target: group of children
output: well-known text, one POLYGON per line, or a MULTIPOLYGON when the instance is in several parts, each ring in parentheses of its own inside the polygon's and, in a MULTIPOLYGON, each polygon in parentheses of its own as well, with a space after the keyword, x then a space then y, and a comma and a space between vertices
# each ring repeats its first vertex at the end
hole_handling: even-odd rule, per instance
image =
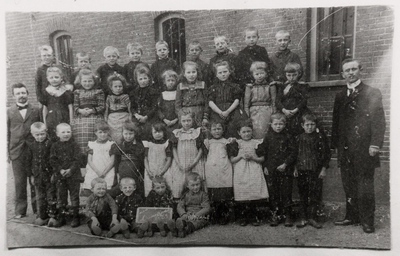
POLYGON ((189 44, 188 53, 190 59, 180 67, 168 55, 168 45, 164 40, 156 43, 157 60, 151 67, 140 60, 144 48, 138 43, 128 43, 127 50, 131 61, 123 67, 118 64, 119 51, 110 45, 104 49, 105 64, 95 71, 91 69, 89 54, 83 53, 77 54, 79 68, 72 76, 73 85, 69 84, 62 68, 53 64, 53 52, 50 46, 40 47, 43 64, 37 71, 36 85, 38 101, 43 105, 43 122, 34 123, 30 129, 35 141, 29 145, 33 177, 41 192, 37 194, 39 206, 37 224, 58 227, 64 225, 69 191, 73 218, 71 226, 79 226, 79 194, 81 186, 92 191, 86 205, 86 216, 90 219, 88 225, 93 234, 100 235, 103 229, 109 230, 106 236, 111 237, 120 231, 127 238, 131 232, 136 232, 138 237, 151 236, 156 229, 165 237, 169 230, 172 235, 182 237, 208 224, 210 216, 213 223, 228 224, 233 211, 237 221, 243 226, 250 222, 257 227, 261 219, 259 208, 268 205, 271 212, 270 226, 276 226, 284 220, 286 226, 293 226, 292 205, 293 178, 297 177, 302 204, 300 221, 296 226, 303 227, 308 223, 317 228, 322 227, 316 220, 316 212, 321 202, 323 178, 330 159, 330 148, 323 132, 317 125, 317 118, 307 107, 309 85, 300 81, 303 67, 298 56, 289 50, 290 36, 286 30, 276 33, 278 52, 270 59, 265 48, 257 45, 259 36, 256 28, 252 27, 245 31, 246 46, 237 56, 229 50, 227 38, 219 36, 214 39, 217 52, 208 65, 200 59, 201 45, 196 41, 189 44), (141 206, 154 207, 169 207, 174 209, 174 217, 170 220, 159 219, 155 222, 136 223, 136 209, 141 206))

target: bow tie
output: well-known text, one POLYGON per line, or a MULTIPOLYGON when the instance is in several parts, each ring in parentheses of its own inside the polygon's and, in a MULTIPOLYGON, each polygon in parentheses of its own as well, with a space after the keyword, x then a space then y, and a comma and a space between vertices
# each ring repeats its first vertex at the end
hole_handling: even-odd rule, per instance
POLYGON ((23 106, 17 105, 17 107, 19 111, 25 109, 29 108, 28 107, 28 104, 27 104, 23 106))

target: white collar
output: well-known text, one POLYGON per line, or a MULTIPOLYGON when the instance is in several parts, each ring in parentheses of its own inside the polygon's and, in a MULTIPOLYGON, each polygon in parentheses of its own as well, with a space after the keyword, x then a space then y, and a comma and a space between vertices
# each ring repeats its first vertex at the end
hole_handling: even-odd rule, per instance
POLYGON ((350 89, 355 89, 361 82, 361 81, 359 78, 357 81, 353 83, 347 84, 347 88, 350 89))
POLYGON ((176 91, 163 91, 162 94, 163 99, 167 101, 177 100, 176 99, 176 91))
POLYGON ((29 104, 28 101, 24 104, 16 103, 17 106, 24 107, 28 105, 29 104))

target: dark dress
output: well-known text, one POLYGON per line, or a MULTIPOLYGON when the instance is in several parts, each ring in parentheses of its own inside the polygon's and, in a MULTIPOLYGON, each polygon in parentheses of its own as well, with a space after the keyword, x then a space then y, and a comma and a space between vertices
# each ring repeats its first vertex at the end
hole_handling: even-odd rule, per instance
POLYGON ((115 159, 117 171, 119 174, 119 180, 125 177, 130 177, 135 179, 137 186, 137 190, 140 191, 140 194, 144 194, 144 163, 145 149, 143 144, 140 140, 136 140, 136 143, 128 142, 124 141, 120 144, 113 144, 110 151, 110 155, 115 155, 116 159, 115 159))
MULTIPOLYGON (((208 101, 213 101, 218 108, 223 111, 227 110, 232 104, 236 99, 240 101, 243 96, 243 92, 237 84, 227 81, 222 82, 218 80, 218 82, 213 85, 209 88, 208 95, 208 101)), ((228 118, 224 120, 216 113, 210 109, 210 122, 214 121, 218 121, 224 124, 226 128, 225 135, 226 138, 231 137, 238 137, 237 128, 237 122, 243 119, 248 118, 244 111, 240 109, 240 103, 230 114, 228 118)))
POLYGON ((139 124, 141 129, 141 139, 146 140, 151 140, 151 125, 159 120, 158 118, 157 105, 160 94, 158 90, 152 86, 148 86, 146 87, 139 87, 135 90, 130 93, 129 96, 131 103, 131 108, 134 121, 135 119, 139 124), (145 123, 139 123, 133 115, 137 114, 149 117, 145 123))
POLYGON ((70 123, 69 109, 68 106, 69 104, 73 104, 73 93, 70 91, 66 91, 58 97, 50 95, 46 90, 45 95, 44 93, 43 105, 47 106, 48 112, 46 118, 46 122, 50 138, 53 142, 57 140, 56 131, 56 126, 61 123, 70 123))
MULTIPOLYGON (((176 91, 164 91, 159 98, 158 103, 158 115, 161 122, 165 119, 171 121, 178 118, 177 112, 175 108, 176 95, 176 91)), ((172 126, 168 127, 169 134, 169 138, 173 130, 178 129, 179 125, 179 121, 172 126)))

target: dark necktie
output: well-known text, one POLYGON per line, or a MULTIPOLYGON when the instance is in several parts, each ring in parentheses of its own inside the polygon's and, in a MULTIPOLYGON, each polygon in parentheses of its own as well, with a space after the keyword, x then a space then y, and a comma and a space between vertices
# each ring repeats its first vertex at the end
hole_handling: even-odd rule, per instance
POLYGON ((353 94, 354 90, 355 89, 348 89, 348 97, 349 97, 353 94))
POLYGON ((24 110, 22 109, 27 109, 28 107, 28 105, 24 105, 24 106, 17 105, 19 111, 24 110))

